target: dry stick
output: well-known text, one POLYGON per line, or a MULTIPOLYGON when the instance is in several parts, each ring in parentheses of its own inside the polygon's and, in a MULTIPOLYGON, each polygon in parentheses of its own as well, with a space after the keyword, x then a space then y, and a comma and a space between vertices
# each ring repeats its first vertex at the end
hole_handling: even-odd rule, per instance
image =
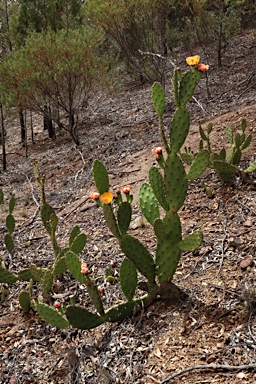
POLYGON ((221 224, 223 225, 224 232, 224 236, 222 240, 221 245, 222 255, 219 268, 217 275, 219 275, 222 267, 223 266, 224 258, 224 251, 225 253, 224 244, 227 237, 226 225, 226 221, 225 224, 221 224))
POLYGON ((235 366, 228 365, 210 364, 206 364, 204 365, 192 366, 179 371, 172 375, 162 380, 160 384, 163 384, 168 382, 172 379, 178 376, 182 375, 187 372, 194 370, 206 369, 221 370, 230 370, 228 371, 237 370, 243 370, 256 369, 256 364, 241 365, 235 366))

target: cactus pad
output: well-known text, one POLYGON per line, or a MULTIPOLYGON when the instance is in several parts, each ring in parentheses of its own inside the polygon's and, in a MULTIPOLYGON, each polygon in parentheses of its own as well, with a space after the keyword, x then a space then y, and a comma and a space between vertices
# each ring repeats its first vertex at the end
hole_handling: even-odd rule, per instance
POLYGON ((80 230, 79 226, 74 226, 70 234, 69 239, 69 246, 71 246, 75 238, 80 234, 80 230))
POLYGON ((169 206, 166 197, 165 188, 162 175, 161 174, 157 167, 152 167, 149 172, 149 176, 150 184, 153 190, 155 196, 158 201, 158 203, 162 206, 165 211, 169 210, 169 206))
POLYGON ((83 233, 79 233, 73 241, 70 247, 70 250, 76 254, 79 254, 84 248, 86 244, 87 239, 85 234, 83 233))
POLYGON ((139 196, 140 206, 144 216, 152 226, 155 220, 156 219, 160 217, 160 215, 158 205, 153 189, 149 184, 145 183, 143 184, 142 184, 140 189, 139 196))
POLYGON ((134 263, 129 258, 125 258, 122 263, 120 269, 120 282, 122 290, 125 296, 129 302, 133 298, 137 285, 137 272, 134 263))
POLYGON ((209 161, 209 154, 207 150, 202 150, 204 151, 199 152, 195 157, 188 172, 187 177, 190 180, 199 177, 205 170, 207 168, 209 161))
POLYGON ((71 251, 68 251, 66 254, 66 261, 67 267, 70 272, 76 280, 77 280, 82 284, 86 284, 87 281, 84 275, 82 274, 81 269, 81 263, 79 259, 75 253, 71 251))
POLYGON ((97 189, 100 194, 103 194, 104 192, 108 192, 109 188, 109 180, 107 171, 104 165, 99 160, 95 160, 93 166, 93 173, 94 181, 96 185, 97 189))
POLYGON ((152 99, 155 110, 158 116, 162 116, 164 112, 166 104, 165 93, 163 88, 161 84, 157 82, 155 82, 152 87, 152 99))
POLYGON ((14 244, 13 239, 11 235, 12 234, 7 233, 4 238, 5 245, 9 253, 12 254, 14 250, 14 244))
POLYGON ((0 283, 6 283, 10 284, 14 283, 18 280, 18 276, 12 273, 8 270, 0 266, 0 283))
POLYGON ((118 224, 121 234, 124 235, 128 231, 129 227, 131 221, 132 211, 130 203, 126 202, 122 202, 118 209, 118 224))
POLYGON ((68 320, 53 308, 43 303, 38 303, 36 307, 38 312, 39 317, 46 322, 51 325, 58 328, 62 328, 66 327, 70 325, 68 320))
POLYGON ((81 307, 75 306, 69 306, 66 311, 66 315, 69 322, 73 327, 80 329, 91 329, 96 327, 102 324, 104 321, 102 317, 96 314, 94 314, 85 309, 81 307))
POLYGON ((201 244, 202 242, 203 236, 201 231, 196 231, 182 240, 180 241, 178 245, 181 250, 185 252, 192 252, 196 250, 201 244))
POLYGON ((115 237, 120 241, 121 235, 115 216, 113 212, 112 206, 109 204, 104 204, 103 207, 103 211, 105 219, 110 230, 115 237))
POLYGON ((189 101, 192 97, 194 93, 198 78, 198 76, 195 72, 189 71, 184 74, 181 79, 180 84, 179 97, 179 101, 181 106, 185 106, 189 101))
POLYGON ((180 149, 184 143, 188 134, 189 130, 190 122, 189 113, 186 107, 184 106, 177 108, 170 127, 170 140, 171 148, 172 152, 177 153, 180 149))
POLYGON ((19 303, 24 312, 28 313, 30 311, 31 305, 31 300, 30 295, 29 293, 25 291, 21 291, 19 295, 19 303))

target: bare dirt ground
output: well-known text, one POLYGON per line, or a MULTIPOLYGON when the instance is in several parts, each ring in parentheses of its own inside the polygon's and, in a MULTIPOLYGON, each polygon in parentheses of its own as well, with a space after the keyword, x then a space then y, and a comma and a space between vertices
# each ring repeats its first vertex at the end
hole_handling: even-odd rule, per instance
MULTIPOLYGON (((26 283, 17 283, 9 287, 3 284, 2 289, 9 289, 9 294, 0 303, 0 383, 39 383, 94 383, 100 384, 123 383, 184 383, 188 384, 211 383, 256 383, 256 274, 255 263, 256 235, 256 191, 254 185, 247 184, 238 178, 233 185, 224 184, 213 171, 207 171, 202 177, 190 183, 188 197, 181 213, 183 235, 200 228, 204 233, 204 242, 197 252, 184 254, 173 281, 188 295, 184 301, 173 303, 157 301, 146 311, 119 324, 105 324, 91 331, 82 331, 70 328, 59 330, 46 324, 34 313, 24 314, 18 305, 18 293, 26 287, 26 283), (202 179, 213 192, 211 199, 205 192, 201 185, 202 179), (192 370, 179 372, 188 368, 192 370)), ((80 131, 82 145, 77 149, 62 131, 56 141, 50 141, 42 131, 42 118, 34 117, 36 144, 29 143, 28 158, 24 158, 24 149, 20 147, 16 120, 7 120, 7 172, 0 174, 0 185, 8 199, 8 193, 13 192, 17 201, 14 213, 16 220, 15 242, 16 248, 13 256, 8 255, 2 242, 0 246, 0 256, 14 273, 32 263, 46 267, 53 259, 52 251, 40 220, 39 210, 40 194, 32 172, 31 159, 36 158, 42 173, 46 175, 46 193, 48 202, 54 207, 59 218, 58 240, 62 246, 66 245, 71 228, 77 224, 88 235, 88 243, 80 259, 87 262, 93 275, 104 289, 104 302, 107 307, 123 299, 118 287, 118 270, 123 256, 115 240, 105 225, 101 211, 87 198, 94 189, 91 172, 94 159, 101 159, 109 170, 111 189, 130 184, 134 195, 133 214, 130 233, 137 237, 151 250, 155 250, 155 239, 151 227, 142 217, 138 203, 138 190, 155 160, 150 149, 161 144, 155 114, 151 103, 150 88, 129 83, 121 94, 96 95, 90 105, 86 124, 80 131), (110 267, 117 278, 112 284, 106 282, 103 271, 110 267)), ((247 120, 247 133, 253 135, 252 145, 243 154, 242 166, 246 167, 255 158, 256 112, 256 32, 252 31, 229 41, 224 52, 222 69, 217 68, 213 50, 209 50, 208 61, 211 67, 208 76, 209 96, 206 91, 206 78, 202 79, 189 106, 192 123, 191 130, 186 144, 197 150, 199 141, 198 120, 206 127, 209 122, 213 122, 212 143, 214 150, 226 146, 225 127, 228 122, 235 129, 239 129, 243 118, 247 120)), ((85 288, 76 283, 67 273, 53 284, 53 298, 69 304, 69 296, 74 294, 76 303, 90 307, 85 288)), ((168 100, 165 121, 167 128, 173 112, 171 82, 169 78, 166 89, 168 100)), ((8 206, 5 202, 0 213, 0 229, 2 240, 5 233, 5 219, 8 206)), ((185 69, 185 56, 196 53, 177 51, 177 64, 185 69)))

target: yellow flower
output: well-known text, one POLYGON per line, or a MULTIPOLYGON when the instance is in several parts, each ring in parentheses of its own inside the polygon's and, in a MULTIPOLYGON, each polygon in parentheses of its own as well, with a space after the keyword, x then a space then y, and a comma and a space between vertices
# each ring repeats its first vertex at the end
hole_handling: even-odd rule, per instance
POLYGON ((198 55, 194 55, 196 56, 187 57, 186 60, 187 64, 191 66, 193 66, 198 65, 200 60, 200 56, 198 55))
POLYGON ((104 193, 100 196, 100 200, 101 200, 103 204, 110 204, 112 202, 113 198, 113 194, 110 192, 106 192, 104 193))

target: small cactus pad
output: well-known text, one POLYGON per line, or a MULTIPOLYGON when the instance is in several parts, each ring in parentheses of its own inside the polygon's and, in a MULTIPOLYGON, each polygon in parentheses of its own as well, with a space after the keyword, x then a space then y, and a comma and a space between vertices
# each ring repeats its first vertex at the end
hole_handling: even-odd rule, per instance
POLYGON ((137 271, 133 262, 129 258, 125 258, 122 263, 120 269, 120 282, 122 290, 125 296, 129 302, 133 298, 137 285, 137 271))
POLYGON ((74 328, 83 329, 91 329, 96 327, 102 324, 104 321, 102 317, 96 314, 94 314, 85 309, 81 307, 75 306, 69 306, 66 311, 66 315, 69 322, 74 328))
POLYGON ((139 308, 139 304, 137 302, 133 301, 128 301, 130 302, 123 303, 111 308, 107 311, 104 317, 105 321, 112 322, 117 322, 122 321, 127 318, 132 316, 136 311, 136 308, 139 308))
POLYGON ((35 264, 31 264, 30 266, 30 270, 33 277, 33 280, 38 281, 42 281, 44 274, 46 270, 45 268, 38 268, 35 264))
POLYGON ((86 287, 90 297, 98 313, 102 316, 103 316, 105 312, 104 311, 103 304, 97 288, 90 279, 90 278, 87 274, 87 282, 86 287))
POLYGON ((201 231, 196 231, 182 240, 180 241, 178 245, 181 250, 185 252, 192 252, 196 250, 200 246, 202 242, 203 236, 201 231))
POLYGON ((55 262, 52 268, 52 272, 54 276, 60 275, 67 271, 66 257, 64 256, 59 258, 55 261, 55 262))
POLYGON ((49 324, 53 326, 58 328, 62 328, 66 327, 70 325, 68 320, 63 316, 55 309, 43 303, 38 303, 36 307, 37 307, 38 314, 40 318, 49 324))
POLYGON ((16 201, 15 202, 15 198, 13 194, 12 193, 10 198, 9 205, 9 215, 11 215, 14 209, 16 201))
POLYGON ((184 143, 188 134, 189 130, 190 122, 189 113, 186 107, 185 106, 177 108, 170 126, 170 140, 171 148, 172 152, 177 153, 180 149, 184 143))
POLYGON ((233 132, 232 128, 230 124, 227 124, 226 129, 226 135, 229 143, 232 144, 233 144, 234 141, 233 132))
POLYGON ((177 107, 181 106, 180 105, 179 96, 179 83, 178 79, 179 79, 180 70, 175 70, 174 73, 174 80, 173 84, 174 92, 174 100, 177 107))
POLYGON ((198 76, 195 72, 189 71, 182 76, 180 83, 179 96, 179 101, 181 106, 185 106, 189 101, 192 97, 194 93, 198 78, 198 76))
POLYGON ((204 172, 208 165, 209 161, 209 154, 207 150, 203 150, 197 154, 193 160, 193 161, 187 175, 188 180, 190 180, 198 177, 204 172))
POLYGON ((216 171, 221 179, 225 181, 230 181, 237 170, 236 166, 233 165, 222 161, 220 160, 216 160, 213 162, 213 166, 216 171))
POLYGON ((103 207, 103 211, 105 219, 110 230, 115 237, 119 240, 120 240, 121 236, 122 236, 119 229, 113 210, 112 206, 109 204, 104 204, 103 207))
POLYGON ((180 260, 181 252, 177 244, 172 244, 169 240, 165 240, 160 243, 158 243, 156 251, 156 268, 158 279, 160 283, 171 281, 174 274, 176 270, 179 260, 180 260))
POLYGON ((252 173, 256 172, 256 160, 244 171, 247 173, 252 173))
POLYGON ((166 197, 165 188, 162 175, 161 174, 157 167, 152 167, 149 172, 149 176, 150 184, 153 190, 155 196, 159 203, 165 211, 169 210, 169 206, 166 197))
POLYGON ((0 266, 0 283, 6 283, 10 284, 14 283, 18 280, 18 276, 12 273, 8 270, 0 266))
POLYGON ((70 234, 69 239, 69 246, 71 246, 74 240, 80 233, 81 232, 79 226, 74 226, 70 234))
POLYGON ((36 282, 41 280, 37 280, 33 274, 31 272, 30 268, 25 268, 27 269, 23 269, 18 272, 18 278, 23 281, 28 281, 32 280, 36 282))
POLYGON ((150 253, 143 245, 139 240, 129 235, 123 235, 120 243, 122 250, 128 258, 130 258, 134 263, 136 267, 141 273, 143 275, 150 281, 154 281, 155 275, 154 261, 150 253))
POLYGON ((19 303, 24 312, 28 313, 30 311, 31 305, 31 300, 30 295, 29 293, 25 291, 21 291, 19 295, 19 303))
POLYGON ((139 195, 140 206, 143 213, 143 214, 148 222, 152 225, 156 219, 160 217, 160 215, 158 205, 153 189, 149 184, 145 183, 143 184, 142 184, 140 188, 139 195))
POLYGON ((158 116, 162 116, 164 112, 166 104, 165 92, 161 84, 157 82, 155 82, 152 87, 152 99, 155 110, 158 116))
POLYGON ((169 206, 171 211, 176 212, 181 208, 183 204, 186 197, 188 185, 187 176, 182 162, 180 158, 177 154, 172 153, 168 155, 164 172, 164 179, 166 191, 166 195, 169 206))
POLYGON ((132 213, 131 204, 127 202, 122 202, 118 209, 118 216, 117 214, 118 220, 118 224, 121 234, 124 235, 128 231, 131 220, 132 213))
POLYGON ((79 259, 75 253, 71 251, 68 251, 66 254, 66 261, 67 267, 70 272, 76 280, 77 280, 82 284, 86 284, 87 280, 81 271, 81 263, 79 259))
POLYGON ((53 276, 51 271, 47 269, 44 274, 43 278, 42 279, 42 286, 43 294, 48 294, 51 290, 53 282, 53 276))
POLYGON ((246 149, 250 144, 252 140, 252 135, 248 135, 246 139, 245 140, 245 141, 242 146, 241 149, 242 150, 246 149))
POLYGON ((9 253, 12 254, 14 250, 14 244, 13 239, 11 235, 12 234, 7 233, 4 238, 5 245, 9 253))
POLYGON ((6 226, 10 235, 14 232, 15 226, 15 220, 12 214, 9 214, 6 218, 6 226))
POLYGON ((79 233, 73 241, 70 247, 70 250, 76 254, 79 254, 84 248, 86 244, 87 239, 85 234, 83 233, 79 233))
POLYGON ((100 194, 102 194, 109 191, 109 180, 107 171, 103 163, 98 160, 95 160, 93 166, 93 173, 94 181, 96 185, 97 189, 100 194))
POLYGON ((54 211, 53 209, 48 203, 44 203, 41 208, 41 215, 42 221, 44 225, 45 228, 50 235, 52 231, 52 227, 50 223, 50 218, 53 213, 54 215, 54 211))

